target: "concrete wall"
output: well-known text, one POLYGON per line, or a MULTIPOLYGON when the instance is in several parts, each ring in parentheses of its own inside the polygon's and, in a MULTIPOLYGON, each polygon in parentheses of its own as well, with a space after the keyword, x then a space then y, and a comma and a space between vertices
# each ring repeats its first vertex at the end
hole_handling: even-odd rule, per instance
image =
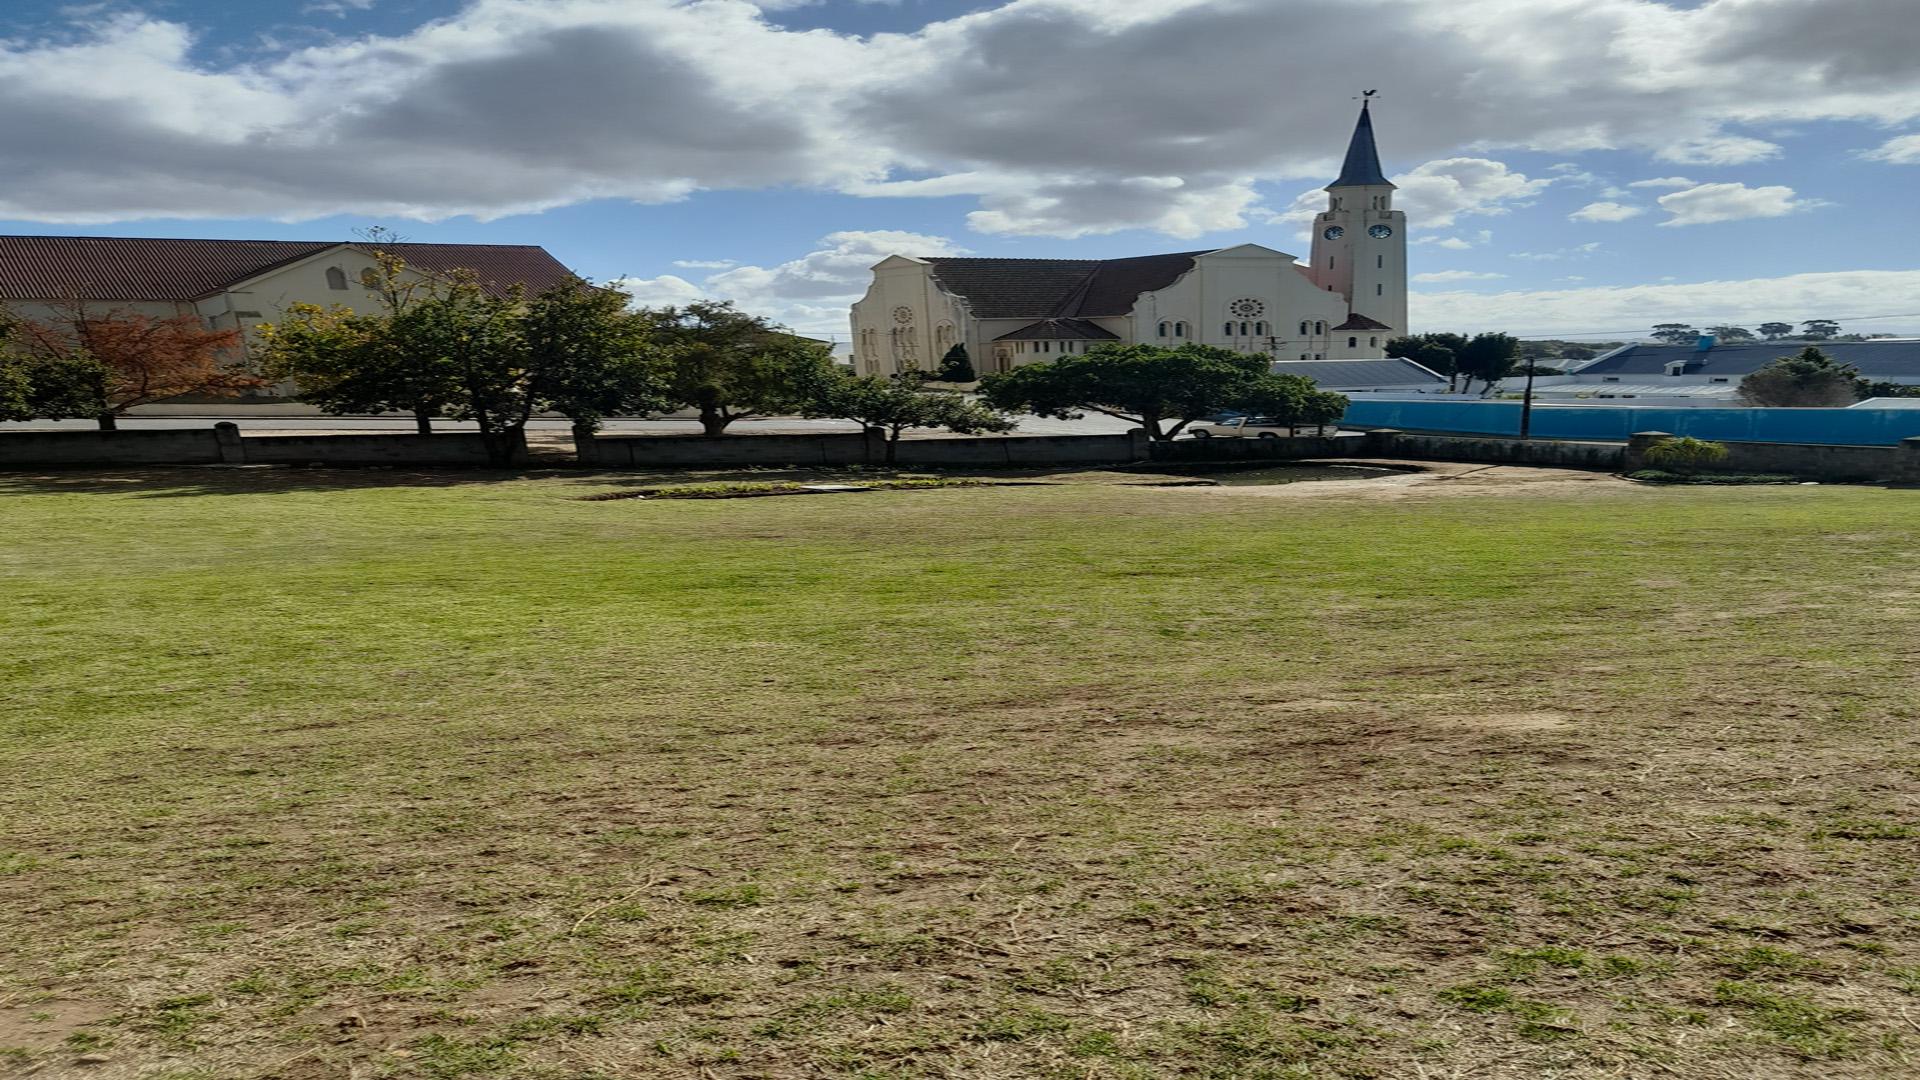
POLYGON ((222 423, 206 429, 33 432, 0 433, 0 468, 102 465, 193 465, 230 464, 483 466, 489 463, 483 443, 477 433, 304 435, 280 436, 242 436, 234 424, 222 423))
POLYGON ((367 434, 244 436, 240 439, 240 464, 275 464, 465 466, 486 466, 489 462, 484 444, 477 433, 452 432, 428 435, 371 433, 367 434))
POLYGON ((197 465, 221 463, 223 446, 212 428, 181 430, 65 431, 51 432, 8 432, 0 435, 0 468, 79 465, 197 465))
POLYGON ((1413 434, 1383 430, 1369 433, 1367 456, 1411 459, 1498 463, 1618 471, 1623 469, 1626 447, 1620 443, 1549 440, 1525 440, 1487 437, 1413 434))
MULTIPOLYGON (((612 468, 880 464, 886 461, 885 437, 875 433, 826 433, 815 435, 741 435, 716 437, 601 436, 580 442, 580 463, 593 467, 612 468)), ((1144 434, 905 439, 895 448, 898 465, 972 465, 983 466, 1126 463, 1147 457, 1144 434)))
POLYGON ((1204 462, 1302 459, 1336 457, 1371 456, 1371 436, 1364 434, 1343 434, 1324 437, 1304 437, 1287 439, 1241 438, 1194 439, 1151 443, 1148 448, 1151 460, 1158 462, 1204 462))
MULTIPOLYGON (((1904 439, 1898 446, 1861 446, 1747 442, 1727 442, 1728 458, 1712 467, 1716 471, 1789 474, 1815 480, 1920 483, 1920 437, 1904 439)), ((1644 432, 1633 435, 1624 452, 1623 470, 1631 472, 1646 468, 1647 449, 1676 437, 1664 432, 1644 432)))

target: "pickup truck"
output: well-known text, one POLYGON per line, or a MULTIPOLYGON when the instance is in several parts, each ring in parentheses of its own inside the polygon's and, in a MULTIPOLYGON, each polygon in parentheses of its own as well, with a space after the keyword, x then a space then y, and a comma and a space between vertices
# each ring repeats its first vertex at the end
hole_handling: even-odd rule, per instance
POLYGON ((1195 438, 1227 437, 1232 438, 1255 437, 1266 439, 1292 437, 1296 435, 1322 435, 1326 429, 1320 425, 1301 425, 1291 424, 1273 417, 1249 416, 1213 423, 1192 426, 1187 430, 1195 438))

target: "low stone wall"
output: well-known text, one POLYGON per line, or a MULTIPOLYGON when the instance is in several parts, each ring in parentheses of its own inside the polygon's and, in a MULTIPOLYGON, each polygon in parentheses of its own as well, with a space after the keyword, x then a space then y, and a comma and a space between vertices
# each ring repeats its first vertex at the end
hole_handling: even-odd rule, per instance
POLYGON ((212 428, 172 430, 67 431, 45 432, 6 432, 0 435, 0 468, 88 465, 199 465, 223 462, 223 445, 212 428))
MULTIPOLYGON (((853 465, 880 464, 886 462, 886 439, 880 432, 803 435, 738 435, 714 437, 652 436, 600 436, 576 440, 582 465, 601 468, 710 467, 732 465, 771 466, 853 465)), ((896 445, 896 464, 931 466, 997 466, 1125 463, 1146 458, 1144 434, 1078 436, 1018 436, 979 438, 907 438, 896 445)))
POLYGON ((488 454, 479 433, 453 432, 427 435, 371 433, 363 434, 241 436, 239 463, 346 466, 385 465, 444 466, 488 466, 488 454))
MULTIPOLYGON (((1920 437, 1904 439, 1898 446, 1846 445, 1753 442, 1725 442, 1729 457, 1714 467, 1717 471, 1788 474, 1816 480, 1920 483, 1920 437)), ((1645 463, 1648 448, 1677 437, 1666 432, 1644 432, 1633 435, 1626 447, 1623 469, 1630 472, 1650 467, 1645 463)))
POLYGON ((1388 430, 1377 430, 1367 434, 1368 443, 1363 454, 1374 457, 1532 465, 1536 466, 1621 471, 1625 461, 1625 445, 1620 443, 1555 440, 1522 440, 1511 438, 1414 434, 1388 430))

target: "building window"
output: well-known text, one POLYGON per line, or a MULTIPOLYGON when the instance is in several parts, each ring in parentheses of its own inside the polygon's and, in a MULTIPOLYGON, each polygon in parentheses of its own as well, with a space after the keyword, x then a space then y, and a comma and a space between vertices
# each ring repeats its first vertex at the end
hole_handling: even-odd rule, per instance
POLYGON ((1183 339, 1187 337, 1188 331, 1188 325, 1183 321, 1177 321, 1174 325, 1174 334, 1175 338, 1183 339))
POLYGON ((1716 377, 1709 380, 1714 383, 1726 383, 1731 381, 1727 378, 1716 377))
POLYGON ((1369 343, 1370 347, 1378 347, 1379 343, 1377 336, 1369 336, 1369 343))
POLYGON ((1335 265, 1335 257, 1329 256, 1327 263, 1328 269, 1333 269, 1335 265))
POLYGON ((329 289, 339 291, 345 291, 349 288, 346 273, 340 267, 329 267, 325 272, 326 281, 329 289))
POLYGON ((1376 255, 1376 264, 1377 268, 1384 268, 1384 255, 1376 255))
POLYGON ((1308 321, 1302 321, 1299 325, 1299 333, 1304 339, 1310 332, 1308 321))
POLYGON ((1165 321, 1161 321, 1158 325, 1158 337, 1165 338, 1169 337, 1170 325, 1165 321))
POLYGON ((1302 361, 1307 361, 1309 358, 1309 354, 1304 352, 1300 354, 1299 359, 1302 361))
POLYGON ((1322 334, 1326 333, 1326 326, 1324 321, 1315 321, 1315 334, 1322 334))
POLYGON ((1357 336, 1350 336, 1348 348, 1357 348, 1357 336))
POLYGON ((1263 321, 1254 323, 1254 329, 1255 335, 1263 337, 1269 334, 1268 324, 1263 321))
POLYGON ((1228 337, 1234 336, 1234 326, 1232 322, 1223 323, 1223 336, 1228 337))
POLYGON ((1313 357, 1314 360, 1319 361, 1324 359, 1324 354, 1316 352, 1313 357))
POLYGON ((1383 283, 1376 283, 1376 296, 1383 296, 1384 291, 1384 287, 1383 283))

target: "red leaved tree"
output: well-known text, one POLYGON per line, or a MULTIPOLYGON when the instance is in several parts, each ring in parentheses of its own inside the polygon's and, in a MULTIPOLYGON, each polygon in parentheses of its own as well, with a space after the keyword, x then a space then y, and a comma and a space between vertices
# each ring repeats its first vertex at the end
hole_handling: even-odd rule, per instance
POLYGON ((209 330, 196 315, 158 317, 122 308, 100 308, 78 299, 66 302, 51 319, 21 321, 13 339, 16 348, 31 355, 64 360, 91 357, 100 367, 97 420, 102 430, 116 429, 118 417, 133 407, 185 395, 234 396, 265 381, 245 370, 241 356, 241 336, 238 330, 209 330))

